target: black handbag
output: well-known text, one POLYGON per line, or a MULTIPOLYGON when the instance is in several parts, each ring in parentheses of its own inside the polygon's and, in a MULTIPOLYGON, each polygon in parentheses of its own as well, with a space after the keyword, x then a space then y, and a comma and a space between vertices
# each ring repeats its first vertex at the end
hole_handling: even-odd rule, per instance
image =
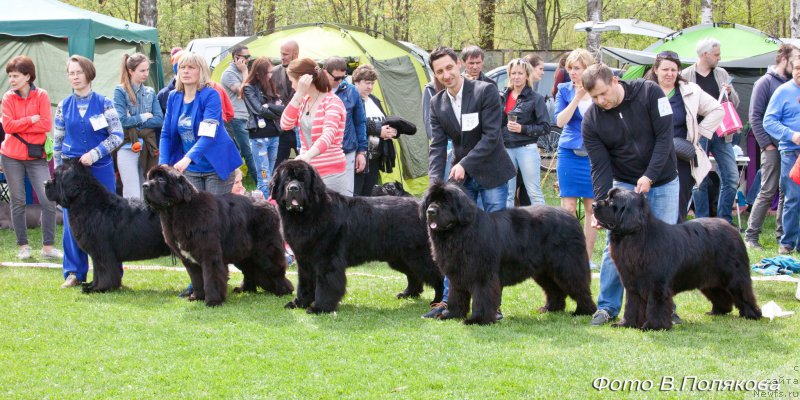
POLYGON ((696 161, 696 154, 694 145, 691 142, 684 138, 677 137, 673 137, 673 143, 675 150, 676 155, 679 160, 687 162, 692 162, 696 161))
POLYGON ((26 145, 27 149, 28 157, 35 159, 42 159, 46 157, 45 153, 44 144, 32 144, 28 142, 23 139, 17 134, 11 134, 21 142, 26 145))

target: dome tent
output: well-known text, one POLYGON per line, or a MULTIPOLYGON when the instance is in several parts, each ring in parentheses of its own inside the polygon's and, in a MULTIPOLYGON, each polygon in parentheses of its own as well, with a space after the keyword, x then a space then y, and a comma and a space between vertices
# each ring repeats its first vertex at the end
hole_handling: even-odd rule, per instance
MULTIPOLYGON (((382 35, 376 37, 361 28, 329 23, 311 23, 283 27, 269 35, 252 37, 243 42, 254 57, 267 56, 274 60, 279 54, 281 42, 290 38, 299 44, 299 56, 312 58, 320 62, 332 56, 339 56, 348 59, 352 68, 362 64, 372 64, 380 76, 372 93, 381 100, 387 114, 402 117, 414 123, 419 130, 414 136, 400 135, 398 141, 398 157, 400 161, 392 174, 382 174, 383 181, 395 180, 403 181, 407 191, 418 195, 427 187, 428 159, 428 139, 425 133, 422 115, 422 89, 428 81, 424 64, 408 47, 393 39, 382 35)), ((213 72, 212 77, 217 81, 232 59, 228 55, 213 72)))
MULTIPOLYGON (((154 64, 151 69, 149 85, 154 86, 157 90, 163 86, 163 77, 157 29, 85 10, 54 0, 28 0, 21 2, 13 0, 0 0, 0 7, 4 10, 0 17, 0 63, 4 65, 15 56, 23 54, 30 56, 37 67, 37 78, 35 83, 48 91, 53 107, 61 100, 72 93, 66 74, 65 61, 72 55, 81 55, 93 60, 98 73, 93 85, 95 91, 109 97, 113 95, 114 88, 118 83, 122 54, 140 51, 148 55, 154 64)), ((0 92, 8 91, 7 80, 1 80, 0 92)))

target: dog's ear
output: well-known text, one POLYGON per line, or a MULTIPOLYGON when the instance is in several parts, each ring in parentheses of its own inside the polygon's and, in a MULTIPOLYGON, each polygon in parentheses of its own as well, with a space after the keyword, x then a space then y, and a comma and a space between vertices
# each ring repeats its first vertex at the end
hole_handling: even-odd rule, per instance
POLYGON ((444 188, 447 192, 447 194, 450 198, 450 202, 454 208, 454 212, 460 225, 468 225, 472 223, 477 213, 477 206, 463 191, 460 186, 441 184, 446 185, 444 188))
POLYGON ((427 220, 427 210, 430 205, 433 188, 433 185, 427 189, 423 195, 422 200, 418 209, 420 218, 423 222, 427 220))
POLYGON ((621 233, 632 233, 641 230, 647 222, 647 212, 650 211, 643 195, 629 191, 625 192, 618 192, 610 193, 609 199, 613 201, 616 206, 616 211, 615 215, 617 222, 617 230, 621 233))
POLYGON ((318 204, 322 203, 327 195, 326 187, 322 179, 315 169, 309 164, 304 165, 305 172, 304 183, 306 186, 307 192, 306 194, 314 204, 318 204))
POLYGON ((194 196, 199 192, 188 179, 184 175, 179 175, 178 180, 180 191, 180 195, 183 202, 187 203, 191 201, 194 196))
POLYGON ((270 197, 278 203, 282 197, 282 192, 281 194, 282 187, 282 183, 284 179, 284 174, 285 168, 283 168, 283 162, 273 171, 273 175, 269 183, 270 197))

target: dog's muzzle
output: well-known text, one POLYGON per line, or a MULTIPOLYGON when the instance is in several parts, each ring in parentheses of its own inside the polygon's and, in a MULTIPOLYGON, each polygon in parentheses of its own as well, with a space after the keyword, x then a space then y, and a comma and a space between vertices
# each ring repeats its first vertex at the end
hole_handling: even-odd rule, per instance
POLYGON ((286 196, 285 207, 288 211, 297 212, 302 212, 304 208, 300 203, 298 199, 301 193, 301 184, 295 180, 288 183, 286 187, 286 196))

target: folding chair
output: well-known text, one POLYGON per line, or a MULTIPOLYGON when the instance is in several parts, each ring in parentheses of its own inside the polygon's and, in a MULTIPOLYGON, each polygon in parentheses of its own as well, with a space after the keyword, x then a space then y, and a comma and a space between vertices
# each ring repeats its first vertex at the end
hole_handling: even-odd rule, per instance
POLYGON ((0 172, 0 202, 5 202, 10 203, 10 198, 8 186, 6 178, 4 173, 0 172))

